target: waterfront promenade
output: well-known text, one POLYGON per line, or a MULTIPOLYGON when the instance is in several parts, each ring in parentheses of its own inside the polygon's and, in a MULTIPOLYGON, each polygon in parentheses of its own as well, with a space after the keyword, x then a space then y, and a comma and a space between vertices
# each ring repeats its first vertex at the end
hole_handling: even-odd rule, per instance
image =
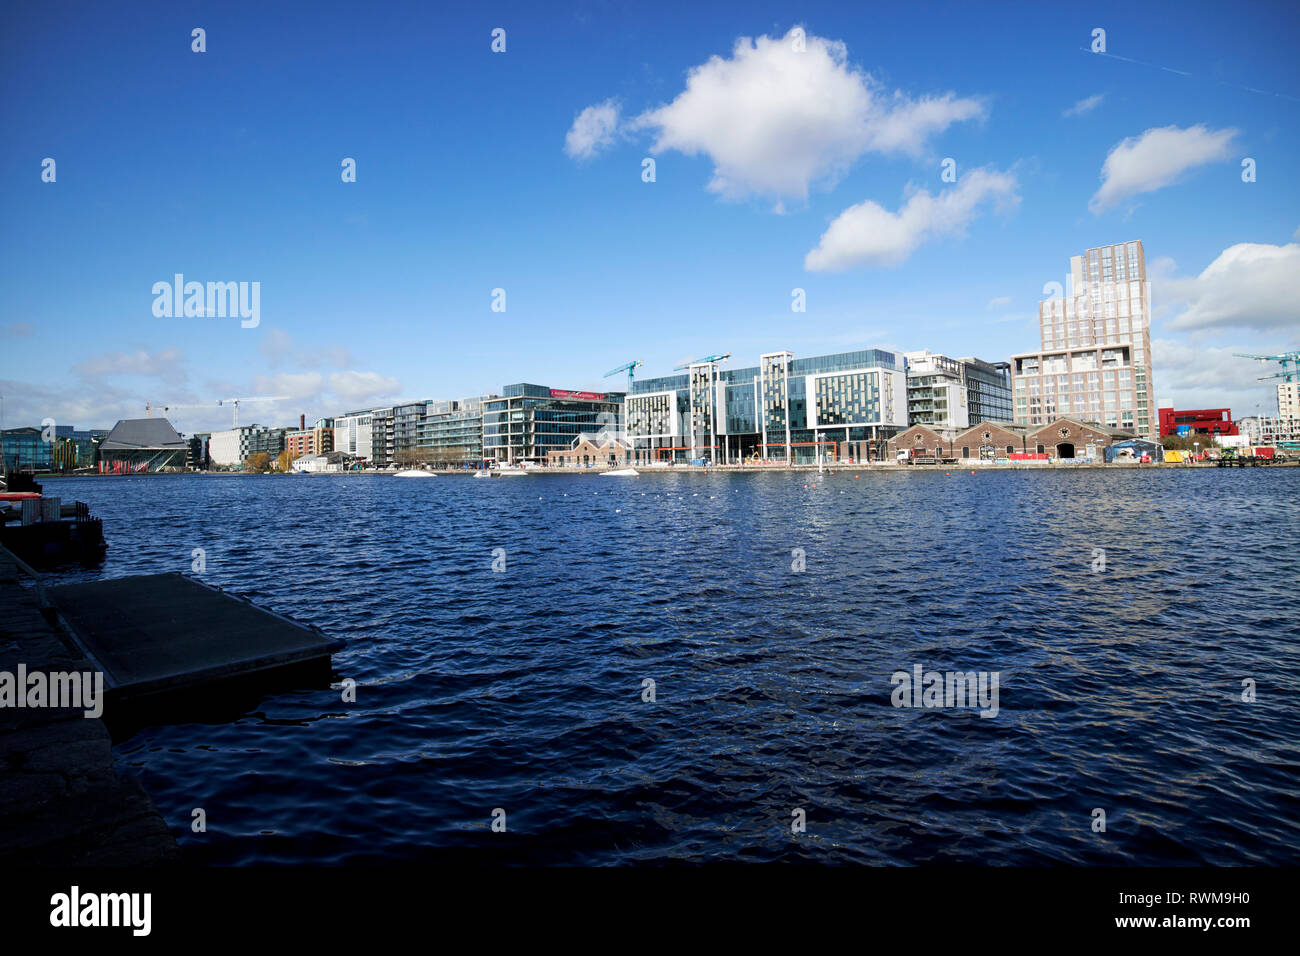
MULTIPOLYGON (((100 719, 86 718, 81 709, 0 707, 0 863, 35 865, 137 866, 167 862, 179 857, 175 841, 149 797, 134 780, 122 780, 114 773, 111 736, 100 719)), ((28 672, 86 672, 93 669, 90 663, 71 651, 41 614, 39 593, 20 584, 21 570, 12 554, 0 547, 0 672, 15 674, 22 663, 28 672)))

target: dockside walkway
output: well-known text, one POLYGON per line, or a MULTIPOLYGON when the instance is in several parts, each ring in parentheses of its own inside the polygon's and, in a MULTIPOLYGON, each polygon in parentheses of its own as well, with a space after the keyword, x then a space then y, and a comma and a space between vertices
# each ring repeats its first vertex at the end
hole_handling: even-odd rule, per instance
MULTIPOLYGON (((137 781, 119 779, 113 769, 110 733, 99 719, 84 717, 84 710, 1 706, 0 711, 0 864, 48 866, 132 866, 165 863, 178 859, 177 844, 163 819, 137 781)), ((0 671, 16 676, 20 662, 28 672, 88 672, 93 666, 66 645, 42 615, 38 591, 21 583, 23 572, 12 553, 0 547, 0 671)))

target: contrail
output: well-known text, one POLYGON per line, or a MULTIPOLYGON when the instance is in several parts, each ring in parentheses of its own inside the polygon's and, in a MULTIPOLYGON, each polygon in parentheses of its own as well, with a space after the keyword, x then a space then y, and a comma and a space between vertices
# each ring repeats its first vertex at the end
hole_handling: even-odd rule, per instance
MULTIPOLYGON (((1194 77, 1193 73, 1106 52, 1094 51, 1088 48, 1078 48, 1083 52, 1093 55, 1099 55, 1164 71, 1187 77, 1194 77)), ((1286 99, 1295 102, 1300 102, 1300 98, 1283 93, 1267 91, 1221 80, 1215 80, 1216 84, 1263 95, 1286 99)))

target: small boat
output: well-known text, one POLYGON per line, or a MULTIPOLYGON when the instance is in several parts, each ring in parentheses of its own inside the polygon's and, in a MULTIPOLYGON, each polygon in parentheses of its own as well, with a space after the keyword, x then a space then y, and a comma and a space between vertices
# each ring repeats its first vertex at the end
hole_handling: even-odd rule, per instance
POLYGON ((393 477, 402 478, 431 478, 436 476, 433 472, 417 469, 407 469, 395 473, 393 477))
POLYGON ((599 476, 606 477, 639 477, 639 472, 634 468, 625 468, 601 472, 599 476))
POLYGON ((490 471, 484 470, 476 471, 473 477, 477 479, 484 478, 491 478, 492 476, 490 471))

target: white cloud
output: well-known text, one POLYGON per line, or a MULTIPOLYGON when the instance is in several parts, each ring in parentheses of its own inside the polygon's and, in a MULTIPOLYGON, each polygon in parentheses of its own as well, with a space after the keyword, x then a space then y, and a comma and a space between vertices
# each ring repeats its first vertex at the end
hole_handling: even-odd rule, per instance
POLYGON ((1255 361, 1234 356, 1238 352, 1252 353, 1258 350, 1241 345, 1221 347, 1206 347, 1181 341, 1159 338, 1152 341, 1152 358, 1157 400, 1173 401, 1175 409, 1231 407, 1234 419, 1254 414, 1258 404, 1265 413, 1270 413, 1270 388, 1255 379, 1264 371, 1255 361))
POLYGON ((1090 201, 1089 208, 1095 215, 1130 196, 1156 190, 1174 183, 1182 174, 1195 167, 1227 159, 1237 130, 1231 129, 1212 131, 1201 124, 1184 129, 1172 126, 1148 129, 1139 136, 1126 138, 1114 147, 1107 156, 1101 172, 1102 185, 1090 201))
POLYGON ((1182 306, 1180 314, 1165 325, 1170 329, 1195 330, 1234 328, 1300 331, 1300 315, 1296 305, 1300 298, 1300 244, 1292 243, 1281 246, 1257 243, 1239 243, 1226 249, 1196 277, 1170 278, 1152 283, 1153 297, 1161 310, 1182 306))
POLYGON ((292 358, 292 364, 302 369, 313 369, 329 366, 344 368, 352 364, 352 357, 345 347, 338 345, 329 345, 316 348, 305 348, 298 346, 288 333, 277 327, 266 332, 258 346, 258 351, 266 357, 271 367, 275 368, 292 358))
POLYGON ((331 392, 340 399, 345 399, 347 403, 357 404, 369 399, 386 397, 398 394, 403 386, 398 379, 375 372, 362 372, 349 370, 333 373, 328 378, 328 385, 331 392))
POLYGON ((986 306, 986 309, 991 309, 1004 307, 1010 304, 1012 300, 1010 296, 1001 296, 990 299, 986 306))
POLYGON ((184 366, 184 355, 177 349, 171 348, 152 353, 142 349, 131 352, 118 352, 95 356, 73 366, 74 373, 91 382, 98 382, 106 378, 127 376, 140 377, 154 377, 170 385, 181 385, 187 376, 184 366))
POLYGON ((1090 112, 1102 103, 1106 94, 1095 94, 1080 100, 1071 107, 1062 112, 1062 117, 1068 117, 1080 116, 1090 112))
POLYGON ((587 159, 593 157, 598 152, 613 143, 619 122, 620 106, 615 100, 609 99, 601 103, 590 106, 582 110, 575 118, 565 140, 565 151, 572 159, 587 159))
POLYGON ((991 200, 1004 207, 1019 203, 1016 178, 1008 173, 979 169, 963 174, 957 186, 935 196, 924 190, 913 191, 896 214, 869 200, 848 208, 834 220, 805 259, 805 269, 812 271, 838 271, 857 266, 886 266, 899 264, 926 240, 943 235, 960 234, 974 218, 979 207, 991 200))
POLYGON ((784 38, 738 38, 730 58, 715 56, 689 71, 685 89, 670 103, 639 115, 628 127, 654 131, 653 153, 676 150, 688 155, 706 154, 715 166, 709 189, 725 198, 738 199, 753 195, 806 198, 812 183, 833 184, 858 158, 869 152, 923 154, 929 139, 954 123, 983 117, 986 109, 981 101, 948 93, 913 99, 900 91, 889 93, 868 74, 848 64, 845 44, 808 35, 805 50, 796 52, 793 32, 784 38))

